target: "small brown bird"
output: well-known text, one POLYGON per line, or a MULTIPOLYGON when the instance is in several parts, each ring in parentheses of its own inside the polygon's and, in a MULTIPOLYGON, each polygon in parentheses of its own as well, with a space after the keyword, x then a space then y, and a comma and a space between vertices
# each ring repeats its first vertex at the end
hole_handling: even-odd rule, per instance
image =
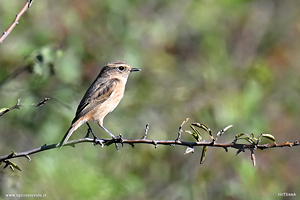
MULTIPOLYGON (((103 67, 101 71, 98 76, 88 89, 85 94, 80 103, 77 109, 75 117, 72 122, 71 126, 63 138, 59 145, 60 148, 66 143, 74 131, 78 129, 81 125, 85 123, 89 126, 88 122, 92 121, 96 121, 100 127, 106 131, 111 137, 115 138, 116 137, 103 126, 103 120, 105 116, 113 111, 117 106, 122 98, 123 98, 125 87, 129 74, 134 71, 141 71, 140 69, 134 68, 127 64, 123 62, 117 61, 119 62, 112 62, 103 67)), ((93 134, 95 138, 97 137, 93 134)))

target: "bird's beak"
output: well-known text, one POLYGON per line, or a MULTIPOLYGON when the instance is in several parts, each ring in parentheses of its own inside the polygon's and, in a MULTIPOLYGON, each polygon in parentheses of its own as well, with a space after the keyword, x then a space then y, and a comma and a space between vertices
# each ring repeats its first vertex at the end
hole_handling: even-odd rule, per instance
POLYGON ((141 69, 136 68, 132 68, 131 67, 130 72, 137 71, 141 71, 141 69))

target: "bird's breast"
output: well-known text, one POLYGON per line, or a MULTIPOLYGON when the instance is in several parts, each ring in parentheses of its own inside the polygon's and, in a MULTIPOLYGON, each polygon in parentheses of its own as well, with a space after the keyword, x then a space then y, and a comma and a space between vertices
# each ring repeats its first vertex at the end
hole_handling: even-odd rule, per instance
POLYGON ((92 121, 99 121, 102 123, 104 117, 108 114, 112 112, 117 106, 123 97, 125 88, 125 85, 120 84, 119 83, 113 92, 112 92, 110 96, 107 100, 100 104, 92 111, 90 111, 94 113, 92 114, 93 118, 92 121))
POLYGON ((124 94, 125 87, 116 87, 116 88, 113 92, 108 100, 103 103, 103 104, 105 104, 103 105, 108 107, 108 113, 112 112, 117 106, 121 100, 123 98, 124 94))

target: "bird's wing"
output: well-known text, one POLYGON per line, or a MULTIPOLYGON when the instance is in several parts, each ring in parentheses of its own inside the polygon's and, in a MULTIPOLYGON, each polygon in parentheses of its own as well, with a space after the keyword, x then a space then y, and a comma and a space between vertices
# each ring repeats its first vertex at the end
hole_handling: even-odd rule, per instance
POLYGON ((95 107, 109 99, 111 95, 115 89, 119 80, 117 79, 96 79, 92 85, 89 88, 82 99, 77 109, 75 118, 74 119, 72 123, 73 123, 86 114, 95 108, 95 107))

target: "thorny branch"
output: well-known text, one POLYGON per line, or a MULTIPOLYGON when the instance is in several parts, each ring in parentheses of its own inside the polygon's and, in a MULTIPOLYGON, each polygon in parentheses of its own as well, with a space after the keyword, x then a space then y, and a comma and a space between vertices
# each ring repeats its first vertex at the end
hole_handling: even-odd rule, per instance
MULTIPOLYGON (((252 149, 255 147, 251 144, 247 144, 227 143, 223 143, 201 142, 191 142, 175 140, 161 140, 139 139, 125 139, 120 137, 116 139, 98 139, 94 140, 93 138, 83 138, 75 140, 69 141, 63 146, 71 146, 75 147, 75 144, 84 143, 93 143, 97 142, 105 144, 108 146, 115 143, 132 144, 150 144, 154 145, 154 143, 157 145, 168 145, 173 146, 177 145, 189 147, 201 146, 220 147, 225 149, 230 148, 247 150, 245 149, 252 149)), ((23 152, 18 153, 14 152, 8 155, 0 156, 0 162, 9 159, 20 157, 26 157, 29 161, 30 159, 29 155, 33 154, 52 149, 58 148, 59 143, 55 144, 47 145, 45 144, 38 148, 23 152)), ((294 142, 289 142, 277 144, 269 144, 257 145, 256 148, 261 150, 273 148, 299 146, 299 141, 294 142)))
MULTIPOLYGON (((186 146, 187 150, 185 154, 192 152, 194 152, 190 150, 197 146, 203 146, 205 151, 203 151, 200 163, 204 161, 207 149, 207 147, 211 147, 224 148, 227 153, 228 148, 233 148, 238 150, 237 154, 246 150, 250 150, 251 154, 251 159, 255 167, 255 159, 254 150, 259 149, 261 150, 274 148, 299 146, 299 141, 276 144, 275 142, 272 144, 252 144, 254 143, 247 144, 241 143, 237 143, 237 135, 233 142, 229 143, 217 143, 215 142, 217 138, 213 138, 211 142, 200 141, 192 142, 182 141, 178 138, 174 140, 157 140, 145 139, 149 129, 148 123, 146 126, 145 133, 142 139, 124 139, 121 135, 114 139, 100 139, 84 138, 76 140, 69 141, 63 146, 71 146, 75 147, 76 144, 83 143, 103 144, 106 146, 113 144, 128 144, 134 148, 134 144, 151 144, 155 146, 155 149, 158 145, 181 146, 186 146)), ((17 168, 15 169, 21 170, 17 165, 10 161, 11 158, 26 157, 29 161, 31 160, 30 155, 44 151, 57 148, 59 147, 59 143, 56 144, 47 145, 45 144, 38 148, 23 152, 18 153, 14 152, 10 154, 4 156, 0 156, 0 163, 2 162, 6 163, 5 167, 9 166, 12 169, 17 168)), ((188 119, 186 119, 180 127, 182 133, 182 126, 186 123, 188 119)), ((223 129, 223 132, 227 128, 223 129)))
MULTIPOLYGON (((71 146, 75 147, 75 144, 84 143, 84 142, 93 143, 95 146, 99 144, 101 147, 108 146, 114 143, 116 148, 118 151, 118 144, 125 145, 123 144, 128 144, 134 148, 134 144, 152 144, 156 149, 158 145, 181 146, 186 146, 187 148, 184 154, 193 153, 195 152, 194 146, 203 146, 200 162, 201 165, 204 161, 207 153, 208 147, 222 147, 227 153, 229 148, 237 149, 236 155, 247 150, 249 150, 251 154, 251 159, 254 167, 256 163, 254 151, 258 149, 262 150, 267 149, 281 147, 288 147, 299 146, 299 141, 277 144, 273 135, 265 133, 255 136, 252 132, 251 134, 241 133, 235 136, 235 139, 230 143, 216 143, 217 139, 225 133, 232 125, 226 127, 217 132, 216 137, 214 137, 213 132, 209 127, 201 123, 192 123, 189 127, 193 130, 183 130, 183 127, 190 118, 186 118, 180 125, 177 138, 174 140, 153 140, 147 139, 149 128, 149 124, 146 125, 145 133, 141 139, 124 139, 121 133, 117 138, 107 139, 99 139, 95 137, 94 139, 89 138, 89 133, 93 132, 90 126, 88 124, 88 133, 85 138, 69 141, 63 146, 71 146), (196 141, 194 142, 181 141, 182 133, 189 133, 196 141), (210 137, 211 141, 207 142, 202 139, 202 133, 198 129, 204 130, 210 137), (260 144, 262 137, 273 141, 273 144, 260 144), (249 143, 236 143, 240 140, 244 140, 249 143)), ((31 159, 29 155, 52 149, 58 148, 60 143, 48 145, 46 144, 38 148, 23 152, 17 153, 12 150, 12 153, 4 156, 0 156, 0 165, 5 162, 4 168, 10 167, 13 171, 15 169, 22 170, 15 163, 11 162, 11 158, 26 157, 30 161, 31 159)), ((18 99, 16 105, 10 108, 6 108, 0 109, 0 116, 14 109, 19 109, 24 105, 20 103, 20 99, 18 99)), ((44 105, 50 98, 45 98, 37 104, 31 104, 31 106, 39 107, 44 105)))
POLYGON ((0 38, 0 45, 3 41, 10 33, 19 22, 19 20, 24 13, 26 12, 33 2, 35 0, 27 0, 27 1, 21 11, 17 14, 15 19, 8 29, 7 30, 3 32, 3 34, 0 38))

